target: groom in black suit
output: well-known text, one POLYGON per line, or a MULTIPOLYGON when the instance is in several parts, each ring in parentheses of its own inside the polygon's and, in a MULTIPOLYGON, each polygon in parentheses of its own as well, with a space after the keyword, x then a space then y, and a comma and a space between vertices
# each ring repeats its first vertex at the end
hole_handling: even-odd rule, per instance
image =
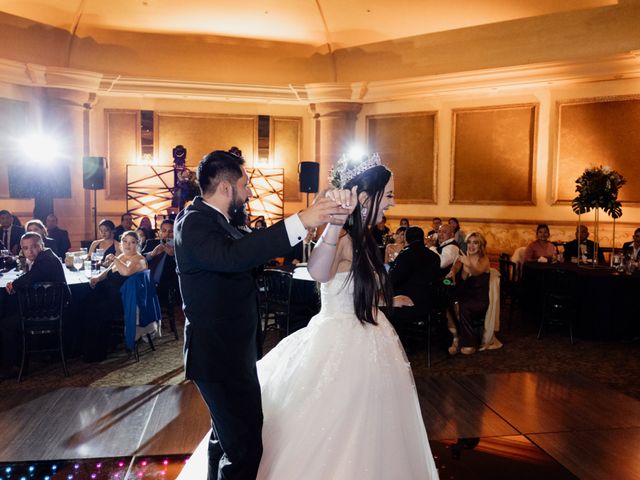
POLYGON ((223 151, 213 151, 202 159, 196 171, 202 195, 195 198, 193 204, 179 214, 175 223, 175 255, 186 320, 184 353, 186 376, 196 384, 211 413, 212 432, 209 445, 209 479, 253 480, 256 476, 262 452, 261 430, 262 426, 261 394, 256 369, 256 336, 258 325, 257 295, 252 269, 275 257, 282 256, 305 237, 307 228, 319 226, 331 220, 331 215, 345 213, 332 201, 324 197, 307 209, 272 226, 245 236, 236 228, 246 223, 245 205, 251 196, 249 178, 243 166, 244 160, 239 156, 223 151))

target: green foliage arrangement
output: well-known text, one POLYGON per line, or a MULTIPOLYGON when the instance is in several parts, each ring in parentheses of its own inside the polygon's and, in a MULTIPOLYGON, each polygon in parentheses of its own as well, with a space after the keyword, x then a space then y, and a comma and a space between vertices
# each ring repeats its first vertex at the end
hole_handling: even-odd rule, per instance
POLYGON ((579 194, 572 200, 572 209, 577 214, 583 214, 595 209, 600 208, 611 217, 615 219, 620 218, 622 214, 621 202, 617 200, 619 190, 626 182, 623 176, 616 171, 606 166, 586 168, 583 173, 576 181, 576 191, 579 194))

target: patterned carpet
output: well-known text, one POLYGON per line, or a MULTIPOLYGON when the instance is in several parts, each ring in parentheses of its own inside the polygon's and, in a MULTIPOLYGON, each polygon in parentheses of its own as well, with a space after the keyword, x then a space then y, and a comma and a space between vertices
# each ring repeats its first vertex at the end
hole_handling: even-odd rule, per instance
MULTIPOLYGON (((519 319, 518 315, 514 315, 513 327, 497 335, 504 345, 501 349, 482 352, 469 356, 458 355, 450 358, 446 352, 446 345, 449 339, 444 335, 433 339, 432 368, 427 368, 427 356, 425 351, 409 352, 409 358, 416 378, 441 375, 457 376, 461 375, 518 372, 572 373, 579 374, 640 400, 640 344, 639 340, 624 342, 601 342, 578 339, 571 345, 567 334, 561 331, 551 332, 540 340, 536 339, 536 326, 519 319)), ((54 359, 45 363, 33 361, 29 375, 19 384, 14 380, 6 380, 1 383, 2 392, 15 392, 20 390, 80 386, 102 387, 107 386, 123 386, 147 384, 176 384, 184 381, 182 366, 182 332, 180 341, 175 341, 172 334, 167 331, 163 337, 155 340, 156 351, 151 351, 146 343, 140 346, 140 362, 126 356, 124 351, 114 353, 106 361, 95 364, 84 363, 81 359, 73 359, 69 361, 70 377, 64 377, 60 364, 54 359)), ((276 332, 269 332, 265 342, 265 352, 277 344, 278 336, 276 332)), ((183 328, 179 316, 178 327, 183 328)))

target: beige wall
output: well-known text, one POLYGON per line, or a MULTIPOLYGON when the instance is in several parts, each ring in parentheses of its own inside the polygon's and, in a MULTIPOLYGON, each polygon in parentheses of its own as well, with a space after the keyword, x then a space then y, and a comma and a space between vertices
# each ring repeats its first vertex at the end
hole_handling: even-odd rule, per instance
MULTIPOLYGON (((488 247, 493 251, 525 244, 534 238, 535 225, 540 222, 550 223, 554 240, 566 240, 571 238, 577 218, 568 204, 555 204, 553 197, 553 184, 556 141, 557 102, 563 102, 569 99, 623 95, 636 95, 640 93, 640 82, 636 80, 621 80, 616 81, 533 89, 525 92, 495 90, 494 94, 478 95, 452 95, 407 101, 389 102, 364 105, 357 124, 357 140, 365 142, 367 115, 396 114, 400 112, 438 111, 438 151, 436 204, 400 203, 389 212, 390 225, 396 227, 401 217, 410 217, 420 224, 429 225, 432 217, 458 217, 467 233, 471 228, 478 228, 488 233, 495 244, 488 247), (457 109, 477 108, 498 105, 532 103, 539 105, 536 156, 534 164, 534 191, 535 205, 484 205, 475 203, 467 205, 452 204, 450 200, 452 156, 452 141, 453 111, 457 109)), ((640 225, 640 205, 623 205, 623 216, 617 223, 616 243, 629 240, 634 228, 640 225)), ((604 215, 602 244, 609 245, 611 241, 612 220, 604 215)), ((478 185, 492 181, 491 176, 481 175, 475 179, 478 185)), ((594 215, 588 214, 585 221, 591 222, 594 215)))

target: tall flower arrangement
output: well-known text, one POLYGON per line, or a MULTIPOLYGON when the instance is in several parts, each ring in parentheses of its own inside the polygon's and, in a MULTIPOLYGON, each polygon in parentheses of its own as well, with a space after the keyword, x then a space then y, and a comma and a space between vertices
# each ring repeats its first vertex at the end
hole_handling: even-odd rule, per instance
POLYGON ((577 214, 583 214, 595 209, 601 208, 606 213, 614 219, 621 217, 622 213, 621 203, 618 199, 619 188, 627 182, 621 174, 607 166, 586 168, 583 173, 576 181, 576 192, 579 194, 572 200, 572 209, 577 214))

